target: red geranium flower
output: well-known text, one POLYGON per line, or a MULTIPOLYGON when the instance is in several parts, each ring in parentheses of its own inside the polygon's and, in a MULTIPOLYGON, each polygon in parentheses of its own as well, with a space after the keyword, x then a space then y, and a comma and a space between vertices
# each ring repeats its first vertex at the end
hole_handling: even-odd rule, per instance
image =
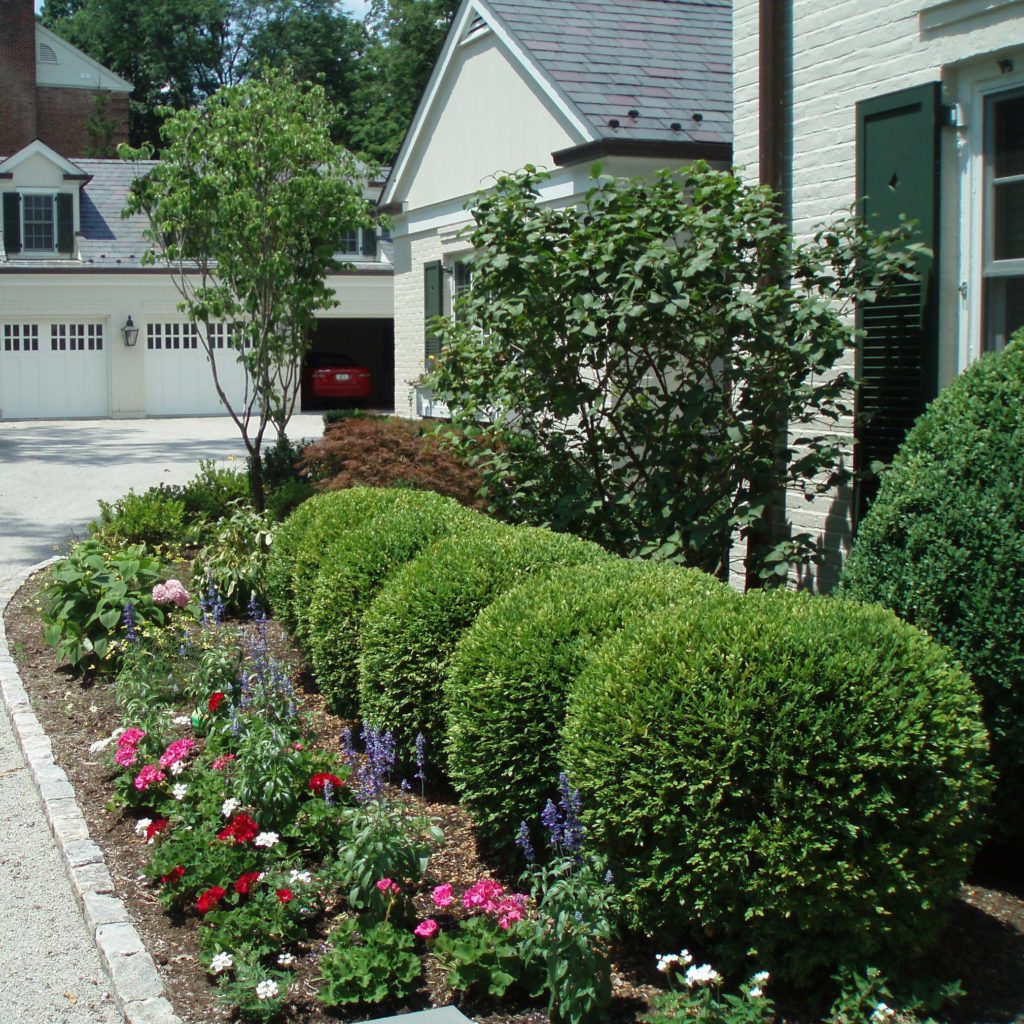
POLYGON ((321 772, 313 775, 310 779, 308 785, 313 792, 320 796, 324 795, 325 784, 330 783, 335 790, 343 785, 343 780, 331 773, 321 772))
POLYGON ((222 887, 218 886, 214 886, 205 891, 198 899, 196 905, 197 909, 200 914, 205 914, 216 906, 223 898, 226 894, 226 890, 222 887))
POLYGON ((218 691, 211 695, 208 701, 208 708, 211 713, 216 712, 221 703, 226 699, 226 695, 222 692, 218 691))
POLYGON ((169 825, 168 819, 160 819, 150 823, 147 827, 145 834, 147 841, 151 841, 159 833, 165 830, 169 825))
POLYGON ((231 820, 228 825, 218 832, 218 838, 223 840, 232 839, 239 844, 250 842, 259 832, 259 826, 250 816, 244 813, 240 813, 231 820))
POLYGON ((283 904, 291 902, 294 898, 294 894, 289 888, 276 889, 276 895, 279 901, 283 904))
POLYGON ((235 892, 242 895, 247 895, 255 883, 259 880, 260 872, 256 871, 244 873, 238 878, 233 887, 235 892))
POLYGON ((175 867, 167 874, 161 876, 161 883, 165 885, 174 883, 181 879, 186 874, 186 869, 181 865, 175 867))

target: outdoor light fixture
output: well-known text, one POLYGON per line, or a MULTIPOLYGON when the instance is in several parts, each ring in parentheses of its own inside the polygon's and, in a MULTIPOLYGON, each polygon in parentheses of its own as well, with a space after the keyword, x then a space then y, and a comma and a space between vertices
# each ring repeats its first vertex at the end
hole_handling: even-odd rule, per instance
POLYGON ((134 324, 131 315, 129 315, 126 322, 122 328, 122 333, 126 347, 134 347, 137 341, 139 330, 134 324))

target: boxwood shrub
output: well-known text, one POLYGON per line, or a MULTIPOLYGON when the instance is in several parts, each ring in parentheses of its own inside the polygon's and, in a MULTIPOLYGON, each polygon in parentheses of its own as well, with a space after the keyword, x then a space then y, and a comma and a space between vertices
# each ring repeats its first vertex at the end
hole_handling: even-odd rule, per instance
MULTIPOLYGON (((395 489, 376 493, 389 495, 388 507, 335 537, 322 549, 314 581, 304 602, 295 601, 297 638, 307 652, 318 684, 335 712, 355 714, 358 685, 357 658, 360 646, 360 623, 376 592, 388 576, 432 542, 453 533, 461 538, 476 530, 488 528, 491 520, 479 513, 465 508, 453 499, 433 492, 395 489)), ((305 538, 303 551, 316 542, 313 530, 305 538)))
POLYGON ((1005 839, 1024 839, 1024 488, 1024 341, 1019 336, 1002 353, 985 357, 963 373, 943 391, 914 426, 882 481, 878 497, 863 521, 842 576, 841 589, 851 596, 884 604, 952 649, 975 681, 982 696, 998 776, 994 829, 1005 839))
POLYGON ((435 769, 440 768, 444 739, 443 684, 451 654, 464 631, 469 628, 483 608, 530 575, 563 566, 616 560, 596 544, 538 527, 495 525, 489 530, 446 539, 430 547, 389 580, 365 615, 361 640, 360 673, 360 704, 364 720, 392 730, 400 757, 408 764, 415 737, 421 732, 428 743, 435 769))
MULTIPOLYGON (((600 639, 615 632, 624 622, 668 605, 683 604, 696 616, 709 595, 735 595, 710 574, 642 560, 620 559, 556 570, 548 576, 530 579, 503 595, 482 611, 453 654, 443 691, 447 726, 447 762, 450 779, 476 822, 478 842, 490 852, 510 861, 514 853, 513 841, 520 821, 534 822, 548 798, 557 798, 557 779, 560 768, 559 741, 568 691, 600 639)), ((543 849, 538 835, 534 835, 536 850, 543 849)))
POLYGON ((684 606, 667 609, 607 640, 589 661, 569 697, 563 753, 571 781, 581 789, 591 841, 608 853, 627 924, 669 943, 711 939, 714 964, 738 970, 753 947, 757 964, 798 985, 815 983, 837 965, 883 964, 894 973, 935 939, 983 832, 982 814, 990 788, 986 737, 973 684, 934 641, 881 607, 806 595, 762 593, 708 604, 697 618, 684 606))

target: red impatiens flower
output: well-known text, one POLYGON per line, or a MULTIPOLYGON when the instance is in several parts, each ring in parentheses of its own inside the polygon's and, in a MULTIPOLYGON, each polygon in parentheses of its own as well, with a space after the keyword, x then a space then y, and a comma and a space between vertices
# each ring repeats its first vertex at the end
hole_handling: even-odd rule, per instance
POLYGON ((159 819, 150 823, 146 828, 145 835, 147 842, 151 842, 156 835, 168 828, 169 824, 168 819, 159 819))
POLYGON ((276 889, 276 895, 278 899, 282 904, 286 904, 292 901, 294 897, 292 890, 286 888, 276 889))
POLYGON ((311 790, 319 796, 323 796, 326 784, 329 783, 333 789, 337 789, 343 785, 343 780, 331 773, 325 772, 321 772, 313 775, 310 779, 308 785, 311 790))
POLYGON ((200 914, 205 914, 217 906, 226 894, 226 890, 223 887, 215 886, 208 889, 203 893, 199 897, 196 904, 197 909, 200 914))
POLYGON ((252 841, 259 832, 259 826, 250 816, 244 813, 239 813, 223 829, 218 832, 218 838, 223 840, 233 839, 235 843, 242 844, 252 841))
POLYGON ((208 701, 208 709, 211 713, 215 713, 220 705, 226 699, 226 695, 222 692, 218 691, 211 695, 208 701))
POLYGON ((259 880, 261 873, 257 871, 243 873, 236 881, 233 887, 235 892, 242 895, 247 895, 256 882, 259 880))
POLYGON ((185 875, 186 869, 181 865, 175 867, 167 874, 161 876, 161 883, 166 885, 175 883, 185 875))

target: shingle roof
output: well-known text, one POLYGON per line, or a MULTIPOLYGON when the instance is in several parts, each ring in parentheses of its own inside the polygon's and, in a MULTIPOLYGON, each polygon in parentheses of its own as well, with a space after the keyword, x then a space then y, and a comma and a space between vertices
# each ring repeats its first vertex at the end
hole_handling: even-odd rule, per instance
POLYGON ((81 262, 94 265, 142 266, 142 256, 149 244, 143 234, 149 223, 144 216, 138 215, 122 220, 121 211, 125 205, 130 185, 137 175, 146 174, 157 161, 142 161, 136 164, 115 160, 93 159, 76 159, 75 163, 92 178, 80 192, 80 234, 78 240, 78 250, 81 262))
POLYGON ((599 138, 729 144, 732 140, 732 0, 483 0, 490 9, 591 124, 599 138))

